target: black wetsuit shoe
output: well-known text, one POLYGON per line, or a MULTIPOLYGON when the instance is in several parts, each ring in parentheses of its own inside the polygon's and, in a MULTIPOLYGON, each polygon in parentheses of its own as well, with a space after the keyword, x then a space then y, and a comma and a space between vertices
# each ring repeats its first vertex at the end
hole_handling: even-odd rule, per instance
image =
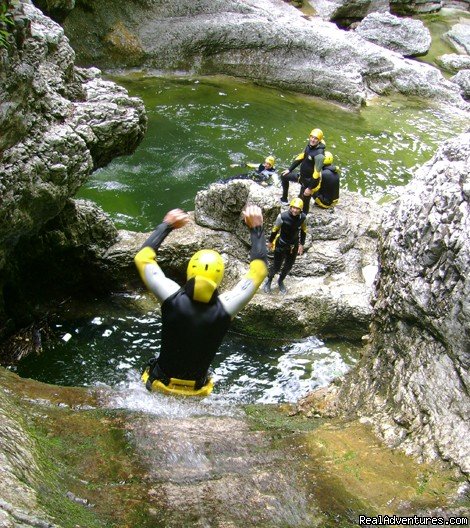
POLYGON ((286 206, 290 205, 289 204, 289 202, 281 197, 280 200, 281 205, 286 206))
POLYGON ((287 292, 287 290, 283 282, 284 281, 279 281, 278 284, 279 290, 282 294, 286 294, 287 292))
POLYGON ((272 279, 268 279, 265 283, 263 287, 263 291, 268 294, 271 293, 271 283, 272 279))

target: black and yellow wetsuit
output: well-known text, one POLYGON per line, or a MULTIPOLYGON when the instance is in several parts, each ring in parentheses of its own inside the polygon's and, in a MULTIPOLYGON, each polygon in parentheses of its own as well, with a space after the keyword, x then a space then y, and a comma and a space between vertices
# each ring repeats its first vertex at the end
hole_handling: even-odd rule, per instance
POLYGON ((194 381, 196 390, 205 383, 210 365, 230 325, 231 320, 251 299, 267 275, 265 238, 262 226, 250 229, 251 240, 250 269, 232 290, 220 294, 216 288, 208 302, 195 301, 195 278, 189 280, 182 288, 174 281, 166 277, 156 261, 156 250, 173 228, 167 224, 162 222, 147 240, 135 258, 135 263, 144 282, 162 305, 162 328, 160 353, 157 359, 151 360, 149 379, 151 387, 153 379, 158 379, 166 386, 171 378, 194 381))
POLYGON ((275 244, 273 265, 269 269, 268 279, 272 280, 275 274, 282 270, 279 276, 279 281, 282 282, 294 265, 298 252, 299 244, 304 245, 305 243, 307 229, 306 220, 306 214, 302 212, 295 217, 290 210, 279 214, 272 229, 269 239, 270 242, 275 244))
POLYGON ((308 214, 311 196, 306 196, 304 193, 307 188, 314 193, 319 190, 321 182, 321 172, 323 165, 325 147, 325 143, 322 141, 315 146, 308 144, 303 152, 297 156, 289 168, 289 174, 281 176, 281 181, 283 190, 282 201, 287 202, 288 198, 289 182, 298 182, 302 185, 298 196, 304 201, 303 213, 308 214), (292 173, 300 164, 300 171, 299 175, 292 173))
POLYGON ((316 205, 322 208, 330 208, 335 206, 339 200, 340 178, 339 170, 335 165, 332 164, 323 166, 321 185, 319 191, 314 196, 316 205))

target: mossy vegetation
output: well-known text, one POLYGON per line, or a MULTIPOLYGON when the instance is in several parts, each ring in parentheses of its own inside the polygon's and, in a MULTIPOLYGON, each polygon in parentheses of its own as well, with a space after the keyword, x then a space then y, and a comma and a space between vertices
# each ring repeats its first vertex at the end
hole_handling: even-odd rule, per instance
POLYGON ((301 467, 298 472, 325 515, 325 525, 338 526, 357 526, 358 515, 412 515, 419 511, 430 511, 437 508, 447 509, 468 507, 464 499, 456 500, 456 489, 466 480, 440 464, 420 464, 399 450, 392 450, 380 442, 369 427, 356 421, 351 422, 335 420, 315 419, 296 414, 292 406, 248 406, 245 411, 254 429, 270 431, 274 438, 276 446, 298 451, 301 467))
MULTIPOLYGON (((153 438, 159 437, 159 444, 156 453, 169 448, 175 440, 171 426, 147 438, 146 427, 155 427, 155 417, 115 410, 100 409, 100 401, 105 395, 85 389, 57 387, 19 378, 10 372, 0 369, 0 382, 9 399, 24 419, 22 426, 36 447, 34 456, 41 475, 34 485, 39 506, 62 528, 91 528, 197 526, 201 518, 192 501, 202 493, 198 482, 165 480, 164 473, 157 479, 145 465, 142 449, 152 459, 153 438), (183 504, 183 509, 173 511, 165 490, 173 490, 178 505, 183 504), (180 496, 189 491, 188 504, 180 496), (192 524, 188 521, 193 514, 195 520, 192 524)), ((446 511, 465 506, 455 500, 456 491, 462 483, 454 473, 436 464, 420 464, 399 451, 389 449, 378 441, 369 427, 356 421, 350 422, 312 418, 298 413, 292 405, 251 405, 244 407, 246 419, 253 433, 247 441, 246 456, 260 464, 261 474, 277 474, 280 463, 289 474, 281 473, 292 488, 300 490, 309 499, 305 509, 314 513, 324 527, 356 527, 359 515, 410 515, 442 508, 446 511)), ((226 457, 222 469, 210 466, 200 485, 208 491, 213 485, 212 478, 241 479, 241 473, 226 473, 226 457)), ((208 427, 208 447, 214 425, 224 419, 193 418, 208 427)), ((216 457, 231 445, 218 438, 212 456, 216 457)), ((289 496, 278 490, 280 495, 275 498, 289 512, 289 496)), ((213 513, 214 521, 223 522, 225 509, 219 505, 213 513)), ((221 497, 214 491, 214 496, 209 492, 205 500, 217 502, 221 497)), ((249 473, 243 485, 253 485, 249 473)), ((194 427, 190 418, 186 418, 188 429, 194 427)), ((226 417, 233 428, 234 418, 226 417)), ((259 528, 274 526, 268 522, 259 528)))

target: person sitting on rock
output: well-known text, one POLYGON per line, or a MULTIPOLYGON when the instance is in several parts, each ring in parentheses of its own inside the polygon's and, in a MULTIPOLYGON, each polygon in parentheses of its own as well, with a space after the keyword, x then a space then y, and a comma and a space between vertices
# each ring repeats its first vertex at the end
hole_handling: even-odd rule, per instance
POLYGON ((183 287, 166 277, 156 261, 157 250, 171 231, 182 227, 188 223, 190 217, 180 209, 173 209, 166 214, 162 222, 144 243, 134 260, 143 282, 155 296, 161 305, 162 328, 160 354, 150 360, 142 376, 148 390, 157 390, 169 394, 197 396, 204 396, 212 392, 213 384, 208 373, 212 361, 235 315, 247 305, 267 275, 266 252, 262 211, 258 206, 248 205, 243 212, 244 220, 250 231, 251 243, 250 266, 248 271, 231 291, 219 294, 218 288, 224 275, 224 263, 220 254, 213 250, 203 249, 192 255, 187 268, 187 281, 183 287))
POLYGON ((274 247, 274 258, 269 270, 268 277, 263 287, 264 293, 271 293, 271 283, 276 273, 280 272, 278 283, 279 291, 284 295, 287 291, 283 281, 291 270, 295 262, 298 254, 302 256, 305 242, 307 229, 306 220, 306 214, 302 212, 303 206, 303 201, 299 198, 294 198, 290 203, 289 210, 280 213, 277 217, 271 232, 267 246, 271 251, 274 247))
POLYGON ((332 153, 328 151, 325 151, 324 163, 321 175, 321 182, 320 189, 312 195, 316 205, 322 208, 331 208, 338 204, 339 199, 340 179, 339 168, 332 163, 334 159, 332 153))
POLYGON ((303 152, 299 154, 289 168, 281 173, 281 181, 283 193, 280 199, 282 205, 288 205, 288 200, 289 182, 299 182, 301 185, 299 196, 304 203, 303 212, 308 215, 312 194, 319 190, 321 182, 321 172, 323 165, 325 145, 323 132, 319 129, 313 129, 310 133, 308 143, 303 152), (300 165, 300 174, 293 173, 294 169, 300 165))
POLYGON ((237 179, 249 179, 261 184, 261 185, 266 186, 273 183, 273 178, 276 174, 275 163, 275 158, 272 156, 268 156, 263 163, 259 164, 255 163, 233 164, 230 165, 231 168, 240 167, 246 167, 254 169, 252 173, 240 174, 219 180, 219 183, 225 183, 237 179))

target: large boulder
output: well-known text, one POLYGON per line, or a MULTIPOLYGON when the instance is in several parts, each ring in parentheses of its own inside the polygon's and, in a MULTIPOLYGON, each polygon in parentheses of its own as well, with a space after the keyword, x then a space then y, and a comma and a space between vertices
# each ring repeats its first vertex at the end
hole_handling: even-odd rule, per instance
MULTIPOLYGON (((424 459, 440 458, 452 463, 468 476, 470 471, 470 204, 470 132, 446 142, 440 147, 433 159, 418 170, 412 182, 404 188, 399 199, 389 207, 383 218, 379 245, 380 269, 370 337, 372 343, 358 365, 341 386, 333 386, 330 391, 335 397, 330 398, 343 413, 356 413, 374 426, 386 441, 424 459)), ((329 400, 322 394, 322 406, 329 400)))
POLYGON ((108 0, 97 0, 91 5, 76 7, 65 20, 64 27, 81 61, 111 68, 118 66, 145 67, 161 70, 184 70, 202 74, 226 74, 249 79, 260 84, 310 94, 356 107, 366 104, 367 100, 377 95, 399 93, 433 99, 453 105, 466 106, 460 96, 458 87, 446 80, 435 67, 410 61, 395 53, 367 41, 358 35, 341 30, 334 24, 324 21, 319 17, 303 17, 299 11, 280 0, 263 0, 244 2, 237 0, 158 2, 144 2, 133 0, 121 4, 108 0))
POLYGON ((470 53, 470 24, 462 23, 458 23, 453 26, 450 30, 443 35, 443 39, 449 43, 458 53, 469 55, 470 53))
POLYGON ((470 56, 453 53, 454 54, 445 54, 440 56, 436 58, 436 63, 443 69, 452 73, 456 73, 461 70, 470 69, 470 56))
POLYGON ((371 13, 364 18, 354 31, 358 34, 369 41, 408 57, 425 55, 429 50, 431 43, 431 36, 429 31, 424 25, 422 21, 409 18, 400 18, 388 13, 371 13))
POLYGON ((389 12, 389 0, 308 0, 309 5, 314 8, 316 14, 325 20, 333 21, 341 27, 345 28, 350 27, 365 17, 372 12, 389 12))
MULTIPOLYGON (((376 241, 380 210, 379 206, 358 194, 343 191, 339 205, 330 211, 313 207, 308 217, 308 232, 304 255, 298 258, 286 282, 289 292, 283 297, 276 288, 268 295, 260 291, 244 310, 237 321, 249 332, 264 336, 317 335, 359 339, 368 332, 371 312, 370 298, 377 265, 376 254, 376 241)), ((183 229, 172 232, 159 251, 158 260, 167 273, 184 280, 187 263, 193 252, 203 248, 211 248, 220 252, 226 262, 226 275, 221 286, 222 291, 234 285, 247 270, 249 258, 249 232, 242 220, 241 212, 247 203, 255 203, 263 208, 266 228, 269 232, 280 210, 279 193, 275 187, 264 187, 246 180, 235 180, 225 184, 213 184, 207 189, 199 192, 196 197, 194 217, 195 221, 183 229)), ((148 235, 121 232, 119 241, 103 256, 111 276, 129 284, 136 273, 131 260, 148 235)), ((292 184, 292 197, 298 190, 298 184, 292 184)))
POLYGON ((470 100, 470 69, 467 69, 456 72, 458 73, 449 79, 460 87, 463 99, 470 100))

